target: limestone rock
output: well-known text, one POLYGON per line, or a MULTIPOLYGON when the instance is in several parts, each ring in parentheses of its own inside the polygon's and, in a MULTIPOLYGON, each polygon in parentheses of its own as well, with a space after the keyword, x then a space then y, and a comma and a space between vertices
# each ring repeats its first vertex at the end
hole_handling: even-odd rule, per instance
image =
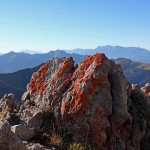
POLYGON ((22 114, 21 119, 23 121, 22 124, 26 124, 31 127, 32 127, 37 130, 39 129, 43 122, 43 118, 44 112, 39 112, 41 111, 37 112, 39 111, 32 112, 27 110, 24 110, 22 114))
POLYGON ((4 97, 3 96, 0 100, 0 112, 3 112, 9 109, 12 109, 13 108, 14 100, 14 94, 10 93, 9 94, 5 94, 4 97))
POLYGON ((28 150, 57 150, 53 147, 49 148, 44 147, 46 146, 41 145, 38 143, 31 143, 27 145, 28 150))
POLYGON ((26 141, 27 141, 35 135, 35 130, 32 128, 28 126, 18 125, 13 126, 11 127, 11 131, 17 135, 21 140, 26 141))
POLYGON ((148 83, 143 87, 140 89, 143 91, 145 95, 150 97, 150 83, 148 83))
POLYGON ((18 138, 11 130, 11 126, 8 122, 4 122, 2 123, 1 121, 0 126, 0 149, 3 150, 27 150, 26 146, 22 143, 24 142, 18 138))

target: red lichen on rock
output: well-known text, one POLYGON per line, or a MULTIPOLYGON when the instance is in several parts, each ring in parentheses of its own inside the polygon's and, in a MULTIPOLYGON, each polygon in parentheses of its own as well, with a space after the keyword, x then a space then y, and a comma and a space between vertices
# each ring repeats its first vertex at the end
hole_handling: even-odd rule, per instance
POLYGON ((65 104, 66 104, 65 101, 62 105, 61 113, 64 118, 66 114, 67 116, 66 112, 72 117, 76 120, 80 119, 81 118, 88 107, 91 99, 91 95, 94 94, 94 93, 98 87, 104 85, 106 82, 107 84, 107 77, 103 70, 103 68, 102 64, 105 63, 106 60, 108 60, 106 56, 103 54, 98 53, 94 55, 86 57, 79 65, 75 71, 74 72, 71 79, 72 80, 72 84, 66 96, 67 97, 69 97, 69 104, 67 103, 66 107, 65 104))
POLYGON ((74 62, 72 57, 70 57, 62 60, 65 62, 62 62, 61 66, 59 67, 57 71, 53 77, 50 81, 50 83, 54 85, 54 87, 56 87, 60 86, 61 87, 61 91, 60 91, 55 88, 55 91, 53 88, 52 90, 58 93, 61 93, 64 89, 65 91, 65 89, 70 81, 71 81, 71 74, 74 67, 74 62), (58 84, 56 81, 59 81, 59 86, 58 84))
POLYGON ((58 70, 56 73, 56 78, 60 77, 61 76, 66 73, 66 72, 74 67, 73 60, 73 59, 74 58, 70 57, 68 58, 64 61, 62 65, 58 70))
POLYGON ((49 84, 50 82, 50 89, 52 89, 48 92, 51 93, 51 107, 54 107, 58 102, 59 101, 61 100, 62 94, 66 89, 66 88, 71 81, 71 75, 74 68, 74 62, 72 57, 68 57, 70 58, 62 58, 61 60, 61 64, 60 62, 59 67, 50 79, 49 84))
POLYGON ((50 104, 53 106, 58 103, 58 102, 61 98, 62 94, 66 89, 66 88, 71 81, 71 77, 74 67, 74 62, 72 57, 68 57, 70 58, 61 58, 63 59, 58 58, 48 61, 43 65, 40 68, 36 73, 34 73, 29 84, 29 88, 31 96, 37 97, 36 96, 40 95, 42 96, 44 91, 44 94, 48 94, 46 92, 51 95, 50 104))
POLYGON ((93 128, 91 130, 91 134, 90 132, 91 136, 92 134, 93 140, 95 143, 94 145, 95 149, 99 149, 100 148, 101 150, 104 145, 106 141, 105 135, 106 136, 104 131, 105 131, 106 124, 105 126, 106 122, 107 124, 107 119, 105 107, 104 105, 102 108, 101 106, 101 110, 99 107, 96 107, 93 113, 94 113, 93 118, 94 122, 93 123, 93 128))
POLYGON ((39 94, 42 95, 46 87, 44 86, 45 76, 47 72, 48 68, 48 66, 46 62, 44 65, 42 65, 38 71, 39 72, 34 73, 30 82, 29 85, 31 93, 32 94, 36 92, 37 92, 41 93, 39 94))

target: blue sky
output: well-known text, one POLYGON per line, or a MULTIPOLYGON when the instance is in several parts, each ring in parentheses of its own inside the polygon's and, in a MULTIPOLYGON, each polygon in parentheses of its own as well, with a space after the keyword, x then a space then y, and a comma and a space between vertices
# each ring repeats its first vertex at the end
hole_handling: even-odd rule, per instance
POLYGON ((150 0, 0 0, 0 53, 11 51, 11 50, 16 51, 28 49, 33 50, 47 51, 59 49, 89 48, 94 48, 98 46, 107 45, 114 45, 129 46, 142 47, 150 50, 150 0))

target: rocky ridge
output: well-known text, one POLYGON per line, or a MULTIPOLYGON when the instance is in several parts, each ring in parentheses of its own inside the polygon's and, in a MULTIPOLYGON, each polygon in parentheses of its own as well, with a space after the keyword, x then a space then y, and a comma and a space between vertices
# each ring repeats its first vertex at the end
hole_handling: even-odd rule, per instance
MULTIPOLYGON (((138 85, 130 85, 124 76, 120 65, 116 65, 113 61, 109 60, 104 54, 97 53, 97 54, 88 56, 80 63, 74 67, 74 62, 72 57, 66 58, 56 58, 46 62, 37 72, 33 74, 30 82, 27 87, 27 91, 23 94, 21 106, 15 107, 16 112, 7 112, 1 116, 0 136, 5 139, 2 128, 6 123, 9 128, 8 133, 15 137, 9 137, 14 139, 13 144, 17 146, 13 149, 18 149, 17 145, 24 148, 21 149, 35 149, 35 143, 41 143, 36 147, 44 146, 50 149, 55 148, 59 148, 47 141, 47 138, 43 137, 43 134, 47 134, 52 128, 61 129, 65 136, 62 139, 63 141, 81 143, 88 149, 101 150, 139 150, 141 149, 148 150, 150 143, 148 139, 150 138, 150 118, 149 105, 150 99, 149 95, 150 85, 148 84, 141 89, 138 85), (33 146, 29 145, 29 143, 33 143, 33 146), (15 144, 19 141, 20 145, 15 144), (27 141, 26 145, 23 141, 27 141)), ((10 146, 10 141, 0 140, 0 148, 11 149, 4 147, 4 143, 10 146)), ((5 107, 11 108, 13 107, 5 103, 5 107)), ((5 97, 0 105, 4 104, 6 97, 5 97)), ((4 108, 0 111, 4 112, 4 108)))

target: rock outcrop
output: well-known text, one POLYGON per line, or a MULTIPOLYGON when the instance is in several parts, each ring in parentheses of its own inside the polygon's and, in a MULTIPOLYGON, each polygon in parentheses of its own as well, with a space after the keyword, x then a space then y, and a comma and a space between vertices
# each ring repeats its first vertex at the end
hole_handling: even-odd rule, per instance
POLYGON ((19 125, 12 126, 11 128, 14 134, 20 139, 24 141, 33 142, 35 138, 40 133, 45 132, 54 126, 59 129, 65 129, 66 133, 71 133, 73 142, 82 143, 88 147, 90 147, 95 150, 139 150, 141 149, 148 150, 150 143, 149 139, 150 137, 150 120, 149 103, 150 99, 148 89, 148 84, 141 90, 138 86, 134 85, 131 86, 123 75, 121 67, 108 59, 104 54, 97 53, 97 54, 86 57, 82 62, 75 66, 72 58, 56 58, 46 62, 37 72, 33 74, 30 82, 27 87, 27 91, 22 95, 22 104, 19 111, 20 117, 20 121, 19 125))
POLYGON ((0 103, 0 112, 5 111, 7 109, 12 109, 14 104, 14 94, 10 93, 9 94, 5 94, 4 97, 1 98, 0 103))
POLYGON ((0 122, 0 149, 3 150, 27 150, 26 146, 22 143, 24 142, 18 138, 11 130, 11 125, 7 122, 0 122))
POLYGON ((141 89, 144 93, 146 96, 150 96, 150 83, 148 83, 143 87, 141 89))

